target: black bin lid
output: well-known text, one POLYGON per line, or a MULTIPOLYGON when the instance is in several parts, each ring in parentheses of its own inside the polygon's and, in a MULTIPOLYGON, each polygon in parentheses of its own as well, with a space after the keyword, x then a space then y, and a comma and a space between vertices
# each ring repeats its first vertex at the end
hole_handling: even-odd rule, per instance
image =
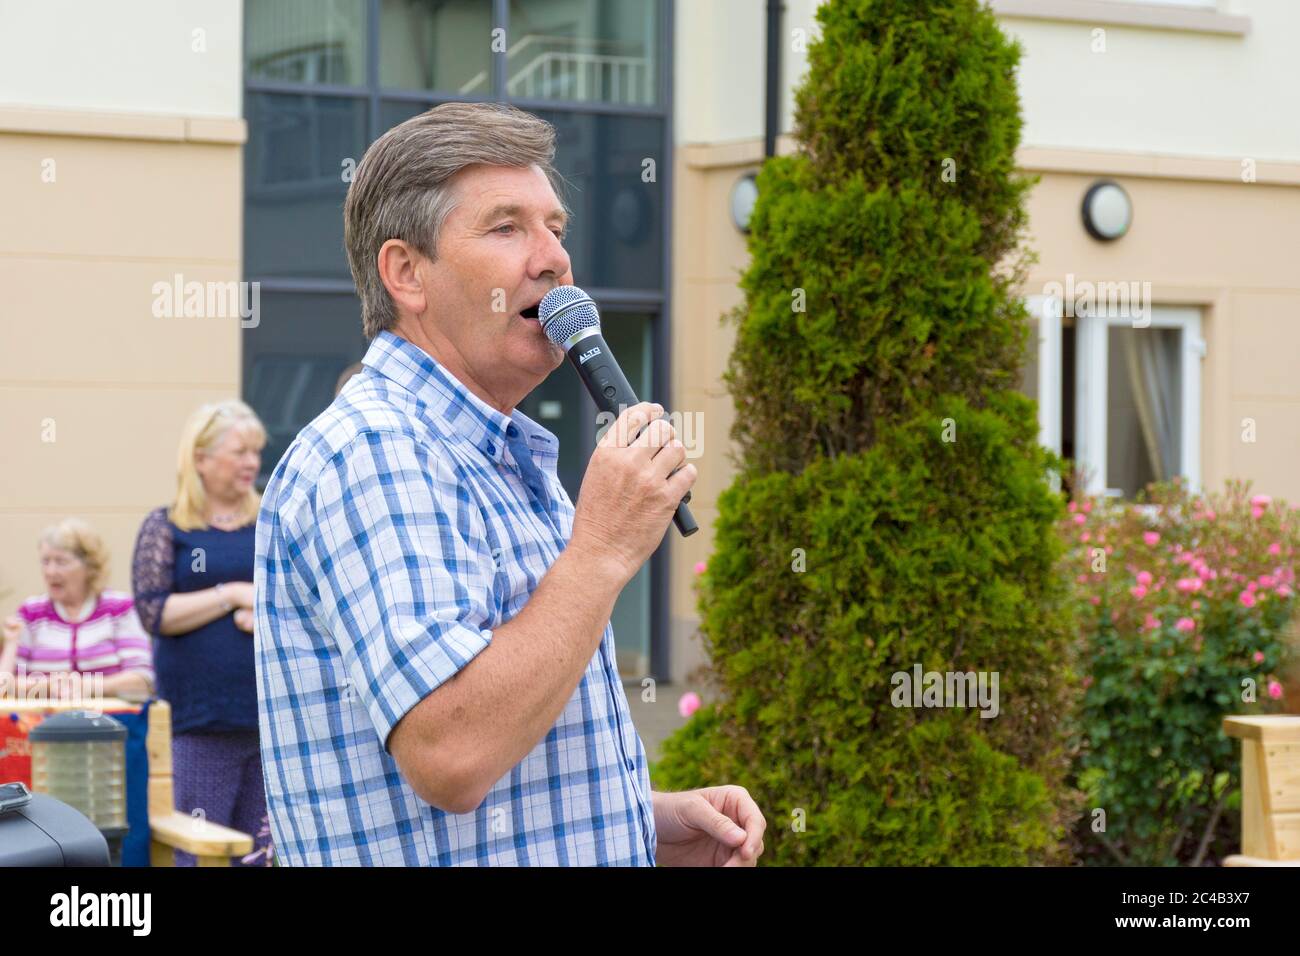
POLYGON ((29 742, 103 741, 125 740, 128 734, 127 727, 110 716, 93 711, 73 710, 58 713, 47 718, 33 728, 28 735, 29 742))

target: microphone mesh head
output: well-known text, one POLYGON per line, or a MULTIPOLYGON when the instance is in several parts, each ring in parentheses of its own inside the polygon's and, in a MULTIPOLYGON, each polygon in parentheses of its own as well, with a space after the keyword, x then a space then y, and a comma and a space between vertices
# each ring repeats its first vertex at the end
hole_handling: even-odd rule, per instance
POLYGON ((574 286, 558 286, 546 294, 539 305, 538 314, 544 332, 552 342, 563 348, 567 340, 574 334, 585 329, 600 326, 600 317, 595 304, 585 292, 574 286))

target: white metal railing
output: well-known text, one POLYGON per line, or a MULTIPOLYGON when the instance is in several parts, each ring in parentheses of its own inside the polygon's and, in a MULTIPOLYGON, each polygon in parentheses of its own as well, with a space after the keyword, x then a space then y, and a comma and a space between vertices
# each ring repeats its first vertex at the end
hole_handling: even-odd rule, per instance
MULTIPOLYGON (((528 60, 518 69, 511 71, 507 78, 507 95, 536 98, 554 98, 640 105, 654 102, 652 61, 645 57, 620 55, 573 49, 554 49, 558 45, 580 43, 590 46, 611 42, 591 39, 578 39, 531 34, 523 38, 506 51, 507 64, 513 64, 526 55, 528 60)), ((460 87, 460 93, 486 93, 490 88, 490 73, 484 69, 460 87)))
POLYGON ((563 51, 551 51, 533 59, 526 67, 508 79, 507 88, 511 96, 572 99, 580 101, 591 100, 613 103, 645 103, 650 101, 648 88, 649 64, 644 58, 563 51))

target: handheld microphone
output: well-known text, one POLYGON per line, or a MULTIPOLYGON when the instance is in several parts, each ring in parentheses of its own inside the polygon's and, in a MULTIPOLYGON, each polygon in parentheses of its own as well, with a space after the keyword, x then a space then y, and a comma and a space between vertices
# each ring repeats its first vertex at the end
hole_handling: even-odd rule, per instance
MULTIPOLYGON (((544 332, 551 341, 563 349, 598 408, 618 416, 620 408, 638 404, 638 399, 600 332, 600 316, 595 304, 586 293, 574 286, 558 286, 545 295, 538 307, 538 316, 544 332)), ((673 521, 682 536, 689 536, 699 530, 687 503, 691 496, 689 489, 675 512, 673 521)))

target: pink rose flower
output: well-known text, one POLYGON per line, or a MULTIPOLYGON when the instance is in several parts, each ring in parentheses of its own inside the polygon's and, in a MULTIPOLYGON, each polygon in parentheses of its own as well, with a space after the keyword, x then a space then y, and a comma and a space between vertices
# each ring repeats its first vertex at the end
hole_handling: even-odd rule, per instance
POLYGON ((1239 600, 1242 605, 1248 608, 1254 607, 1256 603, 1255 595, 1249 591, 1242 591, 1239 595, 1239 600))
POLYGON ((1279 556, 1281 553, 1281 548, 1280 543, 1276 542, 1270 544, 1267 550, 1267 554, 1271 556, 1279 556))
POLYGON ((1095 606, 1100 605, 1100 597, 1095 595, 1090 598, 1090 603, 1095 606))
POLYGON ((1294 592, 1292 590, 1288 585, 1282 585, 1277 588, 1275 593, 1280 597, 1285 598, 1290 598, 1294 592))
POLYGON ((1137 578, 1138 584, 1144 587, 1148 587, 1151 585, 1153 578, 1150 572, 1144 570, 1137 574, 1137 578))
POLYGON ((701 574, 705 572, 706 568, 706 563, 702 561, 695 563, 694 570, 696 574, 701 574))
POLYGON ((1085 530, 1080 537, 1081 542, 1086 543, 1091 540, 1091 533, 1085 530))
POLYGON ((1251 514, 1252 519, 1258 520, 1265 513, 1265 509, 1261 507, 1252 507, 1251 514))
POLYGON ((1081 506, 1081 510, 1086 514, 1090 513, 1093 507, 1093 504, 1091 500, 1085 500, 1081 506))
POLYGON ((1157 629, 1160 625, 1160 621, 1152 614, 1148 613, 1145 617, 1143 627, 1146 630, 1152 630, 1157 629))
POLYGON ((1263 574, 1258 580, 1258 585, 1260 588, 1267 589, 1273 588, 1277 583, 1271 575, 1263 574))
POLYGON ((1147 588, 1141 585, 1137 585, 1129 589, 1131 594, 1136 600, 1141 600, 1147 595, 1147 588))
POLYGON ((1076 512, 1077 506, 1077 502, 1072 500, 1068 504, 1067 508, 1068 512, 1072 514, 1076 512))
POLYGON ((684 718, 689 718, 701 705, 701 700, 695 692, 691 691, 682 695, 678 703, 678 708, 680 715, 684 718))
POLYGON ((1149 547, 1154 547, 1159 543, 1160 539, 1159 533, 1152 531, 1148 531, 1143 534, 1143 542, 1149 547))
POLYGON ((1086 516, 1082 514, 1076 514, 1073 520, 1076 525, 1082 525, 1086 523, 1086 516))
POLYGON ((1178 618, 1176 625, 1176 629, 1181 632, 1187 633, 1195 630, 1196 626, 1194 619, 1187 617, 1178 618))
POLYGON ((1213 509, 1209 509, 1204 513, 1205 520, 1209 522, 1213 522, 1216 518, 1216 513, 1213 509))
POLYGON ((1253 656, 1253 661, 1258 664, 1259 663, 1263 663, 1265 659, 1264 653, 1260 651, 1256 651, 1253 656))
POLYGON ((1275 680, 1270 680, 1268 684, 1268 693, 1270 698, 1275 699, 1280 699, 1283 695, 1283 689, 1281 684, 1275 680))
POLYGON ((1202 581, 1198 578, 1182 578, 1177 581, 1176 586, 1178 591, 1185 594, 1194 592, 1200 590, 1202 586, 1202 581))
POLYGON ((1252 507, 1267 508, 1272 504, 1271 496, 1260 494, 1252 497, 1250 502, 1252 507))

